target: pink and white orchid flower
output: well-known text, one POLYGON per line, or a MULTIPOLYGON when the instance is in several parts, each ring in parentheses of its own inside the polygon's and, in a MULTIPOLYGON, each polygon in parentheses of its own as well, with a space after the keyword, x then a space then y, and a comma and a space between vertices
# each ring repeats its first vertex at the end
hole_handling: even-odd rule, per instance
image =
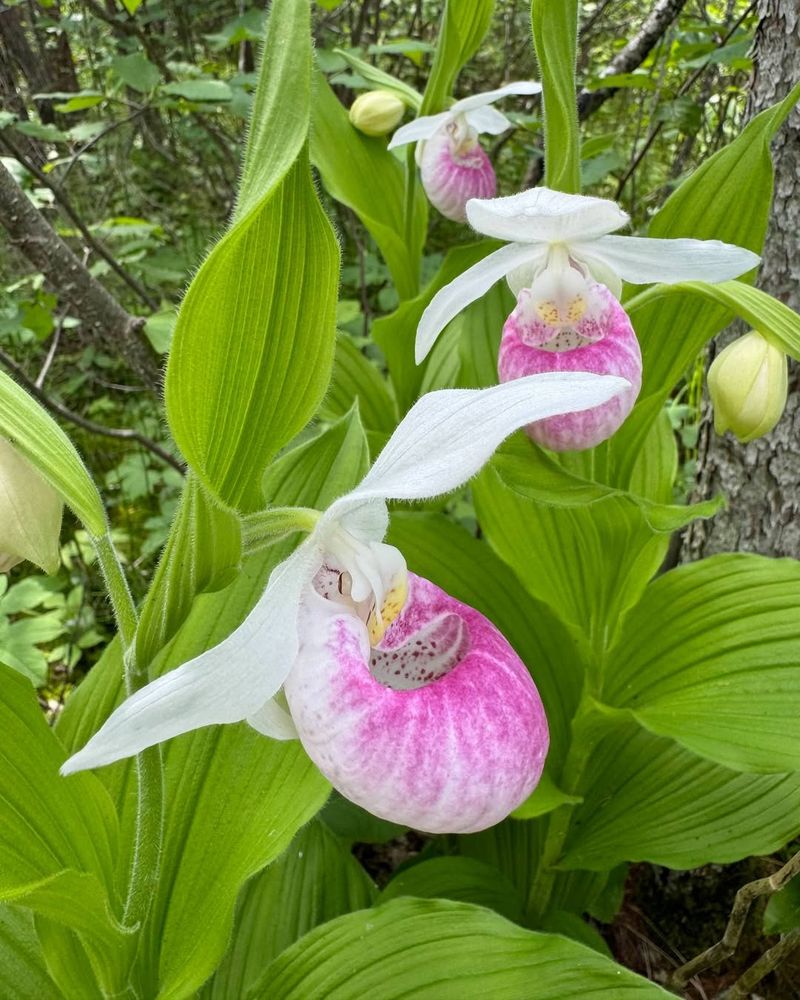
POLYGON ((585 371, 622 376, 631 384, 629 390, 590 412, 560 415, 538 422, 526 430, 539 443, 554 450, 584 449, 596 445, 616 431, 633 407, 641 384, 641 353, 632 325, 619 301, 623 280, 637 284, 701 279, 712 283, 732 279, 756 266, 760 258, 749 250, 714 240, 644 238, 611 234, 629 221, 628 215, 613 201, 537 188, 508 197, 468 202, 466 210, 471 227, 488 236, 511 241, 462 273, 435 295, 420 319, 416 340, 416 361, 421 363, 442 331, 455 316, 504 276, 518 302, 505 324, 498 362, 499 377, 504 381, 543 371, 585 371))
POLYGON ((474 95, 456 102, 447 111, 434 115, 420 117, 397 130, 389 143, 389 150, 412 142, 417 142, 416 155, 423 187, 431 204, 445 217, 458 222, 466 222, 465 206, 470 198, 492 198, 496 190, 496 178, 492 164, 477 139, 480 133, 499 134, 512 127, 512 123, 500 112, 490 105, 508 95, 529 95, 541 92, 541 85, 534 81, 518 81, 495 90, 474 95))
POLYGON ((360 484, 321 513, 310 535, 271 574, 265 592, 242 624, 220 644, 149 684, 120 705, 88 743, 62 766, 63 773, 101 766, 202 726, 243 721, 276 739, 299 737, 308 753, 337 789, 378 816, 431 832, 465 832, 483 829, 501 820, 532 791, 540 777, 549 741, 544 711, 530 674, 501 634, 486 619, 425 580, 408 573, 400 551, 382 541, 388 525, 387 499, 418 500, 453 491, 475 474, 509 433, 533 421, 600 405, 628 387, 622 379, 583 373, 548 373, 481 390, 443 390, 427 394, 412 407, 360 484))

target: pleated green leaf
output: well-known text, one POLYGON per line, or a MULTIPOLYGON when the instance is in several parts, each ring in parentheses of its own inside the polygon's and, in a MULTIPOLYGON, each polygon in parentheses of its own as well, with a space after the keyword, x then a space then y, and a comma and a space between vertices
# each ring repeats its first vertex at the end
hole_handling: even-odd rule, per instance
POLYGON ((652 290, 654 297, 691 294, 699 296, 728 308, 734 314, 743 320, 796 360, 800 360, 800 316, 782 302, 765 292, 739 281, 730 281, 714 284, 697 281, 668 286, 659 285, 652 290))
MULTIPOLYGON (((706 161, 672 195, 652 219, 647 235, 662 238, 686 237, 722 240, 760 253, 766 232, 773 187, 773 169, 770 151, 770 141, 800 96, 800 84, 785 100, 755 117, 735 140, 706 161)), ((684 374, 706 342, 730 322, 729 308, 685 294, 643 305, 630 313, 643 351, 643 384, 638 405, 613 440, 615 483, 628 485, 631 468, 648 428, 679 378, 684 374)))
POLYGON ((495 0, 446 0, 434 58, 422 103, 421 114, 425 115, 443 111, 452 92, 455 80, 461 68, 476 52, 490 24, 495 0))
POLYGON ((504 485, 517 494, 547 506, 568 508, 594 504, 613 497, 617 497, 639 509, 651 531, 669 533, 683 527, 696 518, 713 516, 724 503, 722 497, 690 505, 679 505, 658 503, 627 490, 611 487, 572 473, 523 436, 519 435, 501 448, 492 462, 492 467, 504 485))
POLYGON ((531 0, 531 13, 533 40, 540 72, 545 126, 545 181, 548 187, 569 193, 580 193, 580 149, 575 80, 579 7, 577 0, 531 0))
MULTIPOLYGON (((261 736, 245 724, 205 728, 165 744, 165 827, 161 874, 134 971, 141 995, 170 1000, 191 996, 213 972, 228 946, 239 888, 283 852, 297 832, 321 807, 330 789, 297 742, 280 743, 261 736)), ((285 454, 270 467, 263 483, 271 500, 280 505, 325 506, 360 480, 368 459, 367 444, 355 411, 319 437, 285 454)), ((270 570, 289 553, 297 537, 246 558, 238 578, 223 591, 202 595, 195 601, 188 618, 156 666, 156 673, 169 670, 225 638, 243 619, 263 592, 270 570)), ((119 647, 114 644, 68 703, 58 728, 59 736, 73 748, 95 731, 123 696, 119 647)), ((135 802, 132 797, 132 763, 122 761, 97 772, 111 791, 122 817, 123 840, 129 846, 135 802)), ((119 872, 123 878, 128 866, 123 858, 119 872)))
POLYGON ((48 974, 30 914, 23 909, 0 904, 0 995, 15 1000, 62 1000, 62 995, 48 974))
POLYGON ((320 924, 344 914, 370 906, 376 893, 366 873, 342 842, 319 821, 311 821, 295 838, 287 850, 279 859, 248 883, 240 896, 231 947, 213 978, 199 993, 200 1000, 226 1000, 245 996, 274 958, 300 938, 320 924))
POLYGON ((166 380, 166 406, 171 429, 185 457, 205 486, 226 505, 255 511, 262 503, 259 486, 267 461, 303 427, 317 409, 329 379, 335 333, 334 318, 339 263, 338 247, 330 224, 319 204, 310 174, 305 147, 309 121, 311 57, 308 0, 277 0, 272 8, 244 164, 240 195, 232 226, 207 257, 186 294, 176 323, 166 380))
POLYGON ((386 149, 386 139, 366 136, 353 127, 345 110, 321 73, 315 77, 314 116, 311 137, 311 158, 321 175, 326 189, 334 198, 354 211, 374 239, 387 264, 400 298, 407 298, 417 293, 419 278, 418 269, 427 228, 427 202, 421 190, 416 191, 410 242, 405 236, 405 185, 403 168, 397 158, 386 149))
POLYGON ((106 526, 104 507, 97 489, 70 439, 44 409, 6 374, 0 371, 0 436, 8 440, 20 453, 24 455, 59 494, 91 534, 98 536, 104 533, 106 526))
POLYGON ((377 89, 384 90, 394 94, 410 107, 419 110, 422 102, 422 95, 408 84, 346 50, 337 48, 332 50, 338 55, 361 77, 377 89))
POLYGON ((522 898, 512 883, 496 868, 475 859, 463 856, 433 858, 401 869, 391 880, 380 895, 383 902, 402 897, 412 897, 434 899, 438 898, 474 904, 493 910, 512 922, 521 924, 524 920, 524 907, 522 898))
POLYGON ((625 861, 646 861, 684 870, 709 863, 730 863, 751 855, 768 854, 783 846, 800 831, 800 774, 759 775, 743 774, 702 758, 671 741, 644 731, 635 722, 617 726, 592 753, 582 784, 583 803, 575 808, 561 867, 605 870, 625 861))
POLYGON ((625 622, 618 645, 609 652, 603 699, 610 704, 632 710, 639 721, 652 731, 672 738, 701 755, 736 769, 772 773, 800 769, 800 746, 797 729, 800 705, 800 564, 795 560, 731 554, 712 557, 671 571, 652 583, 625 622))
POLYGON ((377 908, 340 917, 312 931, 274 961, 258 985, 247 994, 245 1000, 349 1000, 359 996, 373 1000, 486 1000, 515 1000, 535 994, 536 1000, 561 1000, 577 996, 594 1000, 657 1000, 671 995, 588 948, 560 936, 526 931, 487 909, 442 900, 397 899, 377 908))

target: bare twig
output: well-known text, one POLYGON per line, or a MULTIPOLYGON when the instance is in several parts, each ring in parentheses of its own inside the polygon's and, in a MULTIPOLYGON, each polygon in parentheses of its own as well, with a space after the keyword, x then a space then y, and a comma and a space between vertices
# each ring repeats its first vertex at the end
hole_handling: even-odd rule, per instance
POLYGON ((780 941, 761 955, 759 959, 734 983, 732 987, 721 995, 720 1000, 745 1000, 750 997, 753 989, 763 978, 778 967, 786 957, 800 946, 800 927, 782 936, 780 941))
MULTIPOLYGON (((800 850, 780 869, 771 876, 753 881, 743 886, 737 891, 726 928, 721 940, 676 970, 671 977, 670 985, 682 989, 695 974, 728 958, 734 953, 739 943, 750 908, 755 899, 765 896, 769 896, 779 891, 793 878, 800 873, 800 850)), ((776 966, 774 964, 767 967, 759 978, 776 966)), ((732 996, 744 996, 747 994, 732 994, 732 996)), ((754 965, 745 976, 752 972, 754 965)))
POLYGON ((90 420, 76 413, 57 401, 48 396, 5 351, 0 348, 0 361, 15 377, 18 382, 48 410, 91 433, 118 439, 135 441, 160 458, 164 462, 183 474, 185 470, 180 461, 156 442, 132 428, 110 428, 90 420))
POLYGON ((35 384, 37 388, 42 389, 58 348, 62 328, 63 316, 57 324, 53 333, 48 351, 38 375, 35 380, 35 384))
POLYGON ((60 185, 49 175, 45 173, 34 163, 28 159, 8 137, 0 132, 0 141, 25 168, 42 184, 52 191, 54 198, 65 214, 80 232, 86 242, 136 294, 147 307, 153 311, 158 311, 158 303, 149 294, 142 284, 125 270, 122 266, 104 245, 98 241, 85 224, 60 185))
POLYGON ((153 392, 157 393, 160 383, 160 370, 154 352, 142 334, 145 318, 130 315, 92 275, 29 200, 8 170, 0 162, 0 222, 8 232, 11 244, 27 257, 72 308, 94 340, 113 356, 119 354, 153 392))

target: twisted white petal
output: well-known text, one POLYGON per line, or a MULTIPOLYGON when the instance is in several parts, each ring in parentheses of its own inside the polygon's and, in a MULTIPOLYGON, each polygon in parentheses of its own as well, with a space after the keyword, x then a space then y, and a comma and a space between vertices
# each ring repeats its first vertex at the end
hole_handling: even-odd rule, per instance
POLYGON ((451 115, 467 112, 489 105, 509 95, 532 95, 541 92, 541 84, 535 81, 515 81, 493 90, 473 95, 455 102, 449 110, 451 115))
POLYGON ((444 287, 438 291, 424 311, 418 325, 415 348, 416 362, 420 363, 426 357, 439 335, 449 322, 468 305, 482 296, 498 281, 511 271, 524 264, 535 264, 543 260, 546 250, 544 243, 539 247, 529 244, 512 243, 490 254, 465 271, 444 287))
POLYGON ((261 706, 278 691, 292 667, 298 650, 297 620, 302 591, 318 568, 322 558, 316 546, 307 542, 274 570, 264 593, 243 623, 221 643, 154 681, 122 703, 81 751, 69 758, 61 768, 63 774, 101 766, 138 753, 146 748, 176 736, 210 724, 237 722, 257 714, 261 706))
POLYGON ((716 240, 701 240, 685 238, 663 239, 641 237, 605 235, 583 247, 578 241, 570 248, 579 258, 585 252, 604 262, 623 279, 634 284, 645 284, 655 282, 671 284, 683 281, 701 279, 712 283, 732 279, 756 267, 761 258, 750 250, 716 240))
POLYGON ((393 135, 388 145, 390 150, 403 145, 428 139, 452 118, 450 112, 443 112, 436 115, 420 117, 398 129, 393 135))
POLYGON ((506 116, 496 109, 490 106, 486 106, 466 112, 465 117, 468 125, 478 133, 497 135, 512 127, 512 123, 506 116))

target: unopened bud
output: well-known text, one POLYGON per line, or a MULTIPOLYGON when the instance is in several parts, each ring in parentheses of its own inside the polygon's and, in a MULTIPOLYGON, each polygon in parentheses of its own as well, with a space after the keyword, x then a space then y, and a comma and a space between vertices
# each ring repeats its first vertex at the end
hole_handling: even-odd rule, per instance
POLYGON ((59 495, 30 463, 5 439, 0 438, 0 572, 5 573, 22 561, 29 560, 48 573, 56 572, 59 564, 59 537, 63 505, 59 495))
POLYGON ((350 120, 354 127, 368 136, 383 136, 394 130, 402 119, 405 112, 405 105, 400 98, 388 91, 380 90, 374 90, 359 95, 353 103, 349 112, 350 120))
POLYGON ((708 385, 714 409, 715 432, 722 434, 729 429, 744 443, 766 434, 778 423, 786 404, 788 387, 788 369, 786 355, 755 330, 728 345, 716 358, 708 370, 708 385))

